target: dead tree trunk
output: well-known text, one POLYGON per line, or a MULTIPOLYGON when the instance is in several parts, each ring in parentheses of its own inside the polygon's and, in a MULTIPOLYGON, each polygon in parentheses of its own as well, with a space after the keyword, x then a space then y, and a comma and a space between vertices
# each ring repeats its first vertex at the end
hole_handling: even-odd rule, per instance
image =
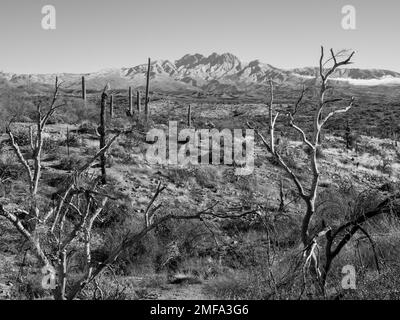
MULTIPOLYGON (((316 245, 317 237, 310 233, 310 223, 312 218, 316 212, 316 201, 320 176, 317 154, 320 143, 321 131, 326 122, 332 117, 337 114, 346 112, 352 108, 354 103, 354 98, 352 98, 345 108, 333 110, 326 115, 322 114, 326 106, 342 100, 343 99, 326 99, 325 95, 328 88, 328 78, 341 66, 349 64, 354 52, 349 55, 346 60, 337 61, 338 55, 331 50, 331 56, 329 60, 324 62, 324 51, 321 46, 321 52, 319 72, 321 83, 318 99, 318 104, 313 117, 313 128, 311 133, 306 132, 295 123, 295 117, 304 97, 305 91, 304 86, 299 98, 294 106, 293 110, 287 113, 288 124, 292 128, 299 134, 304 145, 310 150, 309 159, 311 175, 310 180, 310 188, 305 188, 299 178, 296 172, 292 170, 275 147, 275 141, 274 137, 276 121, 280 114, 278 111, 274 116, 273 100, 274 96, 273 84, 270 80, 271 97, 269 105, 269 127, 270 139, 269 144, 262 134, 256 131, 263 143, 270 152, 290 177, 295 185, 299 195, 303 200, 306 206, 306 210, 302 218, 301 233, 301 237, 304 247, 304 255, 306 258, 305 266, 311 270, 315 265, 315 270, 318 278, 321 279, 318 263, 316 258, 318 245, 316 245), (331 60, 333 65, 327 70, 324 65, 331 60)), ((317 234, 326 234, 326 229, 317 234)))

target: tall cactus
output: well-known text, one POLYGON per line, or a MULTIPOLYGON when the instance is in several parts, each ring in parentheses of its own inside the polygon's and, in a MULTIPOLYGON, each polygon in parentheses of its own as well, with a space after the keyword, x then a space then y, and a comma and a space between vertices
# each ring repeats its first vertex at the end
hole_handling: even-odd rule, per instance
POLYGON ((192 120, 191 109, 191 105, 188 106, 187 122, 188 127, 191 127, 192 125, 192 120))
POLYGON ((352 147, 353 142, 352 137, 352 131, 348 119, 346 123, 345 135, 346 149, 351 149, 352 147))
POLYGON ((128 110, 129 116, 133 116, 133 98, 132 87, 129 87, 129 112, 128 110))
POLYGON ((147 79, 146 83, 146 87, 145 104, 145 119, 146 123, 148 122, 149 118, 149 108, 148 104, 149 100, 149 90, 150 76, 151 60, 149 57, 148 62, 147 79))
POLYGON ((67 126, 67 137, 66 141, 67 145, 67 150, 68 160, 70 157, 70 137, 69 126, 67 126))
POLYGON ((141 98, 140 91, 137 91, 137 110, 140 115, 141 112, 141 98))
POLYGON ((82 98, 86 104, 87 95, 86 92, 86 83, 85 78, 86 77, 82 76, 82 98))
POLYGON ((112 120, 114 113, 114 97, 112 94, 110 97, 110 106, 109 104, 110 110, 109 110, 110 112, 110 117, 112 120))
MULTIPOLYGON (((106 108, 108 96, 107 89, 108 91, 108 84, 103 91, 101 98, 101 106, 100 121, 100 125, 98 129, 98 131, 100 138, 100 150, 104 148, 106 145, 106 115, 105 117, 106 112, 106 108)), ((106 155, 104 154, 100 157, 101 175, 101 181, 104 186, 107 183, 106 174, 106 155)))

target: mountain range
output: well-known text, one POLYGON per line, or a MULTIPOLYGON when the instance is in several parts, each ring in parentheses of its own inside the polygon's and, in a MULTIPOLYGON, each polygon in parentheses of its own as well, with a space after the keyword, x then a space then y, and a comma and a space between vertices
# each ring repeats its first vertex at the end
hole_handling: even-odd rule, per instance
MULTIPOLYGON (((258 89, 268 84, 269 79, 286 86, 298 86, 304 83, 314 84, 319 68, 312 67, 289 69, 282 69, 256 60, 249 62, 240 61, 236 56, 230 53, 219 54, 213 53, 207 57, 200 54, 188 54, 173 62, 166 60, 159 60, 151 62, 151 90, 172 93, 176 92, 209 93, 230 96, 258 89)), ((95 90, 102 89, 107 82, 115 89, 125 89, 130 86, 137 88, 144 87, 148 64, 143 64, 134 67, 107 69, 87 74, 57 74, 60 80, 64 82, 64 88, 79 89, 81 85, 81 77, 85 76, 88 89, 95 90)), ((400 85, 400 73, 388 70, 347 68, 339 70, 332 75, 331 79, 342 85, 369 86, 385 86, 400 85)), ((0 72, 0 81, 17 86, 30 84, 53 85, 56 74, 16 74, 0 72)))

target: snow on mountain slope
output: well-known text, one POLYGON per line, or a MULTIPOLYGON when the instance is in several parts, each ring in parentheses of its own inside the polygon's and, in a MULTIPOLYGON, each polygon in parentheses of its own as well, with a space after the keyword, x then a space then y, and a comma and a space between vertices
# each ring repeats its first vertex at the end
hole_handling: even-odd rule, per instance
MULTIPOLYGON (((188 54, 173 62, 166 60, 152 61, 150 70, 151 84, 151 90, 156 90, 172 92, 177 91, 203 91, 236 93, 244 88, 255 87, 267 84, 270 79, 277 83, 289 86, 297 86, 302 83, 314 79, 318 74, 318 69, 313 67, 291 69, 287 70, 278 68, 256 60, 246 63, 242 62, 234 55, 230 53, 217 54, 213 53, 207 57, 200 54, 188 54)), ((109 82, 114 89, 123 89, 129 86, 138 87, 144 87, 147 70, 147 63, 129 68, 121 68, 105 69, 95 73, 85 74, 88 89, 99 90, 103 88, 105 83, 109 82)), ((357 86, 400 85, 400 73, 387 70, 373 69, 363 69, 350 68, 338 70, 333 75, 331 79, 357 86)), ((54 84, 55 74, 20 75, 0 72, 0 79, 8 82, 12 85, 23 85, 35 83, 50 85, 54 84)), ((80 89, 82 74, 69 74, 65 73, 57 75, 66 88, 80 89)))

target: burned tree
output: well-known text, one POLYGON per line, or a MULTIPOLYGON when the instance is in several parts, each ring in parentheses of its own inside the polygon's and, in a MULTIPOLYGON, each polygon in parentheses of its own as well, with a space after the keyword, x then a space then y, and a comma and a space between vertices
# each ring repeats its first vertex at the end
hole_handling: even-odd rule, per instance
POLYGON ((97 185, 93 184, 89 189, 85 189, 78 185, 79 180, 98 158, 103 156, 108 149, 120 134, 116 134, 97 154, 84 165, 76 170, 66 181, 64 191, 56 203, 52 202, 47 207, 40 204, 38 195, 42 169, 41 157, 44 143, 44 131, 49 120, 59 108, 66 104, 58 102, 60 84, 57 83, 51 102, 46 111, 40 101, 37 105, 36 133, 31 130, 31 141, 30 145, 32 154, 30 158, 24 155, 13 134, 12 121, 7 125, 7 132, 12 147, 19 161, 23 166, 28 179, 29 192, 28 203, 25 207, 12 203, 10 199, 1 199, 0 204, 0 215, 13 224, 16 229, 28 242, 41 265, 48 270, 56 270, 59 275, 59 284, 54 290, 54 298, 59 299, 65 299, 66 280, 66 249, 70 243, 78 238, 78 233, 84 230, 87 242, 90 237, 90 232, 94 220, 102 210, 108 198, 96 192, 97 185), (66 222, 68 213, 71 209, 77 211, 82 219, 80 223, 76 225, 72 232, 66 229, 66 222), (91 200, 86 202, 86 211, 81 211, 82 195, 91 200))
POLYGON ((310 149, 309 153, 310 167, 312 174, 310 191, 309 189, 308 193, 296 174, 288 165, 276 149, 274 136, 275 132, 276 122, 281 112, 274 113, 274 108, 273 104, 274 100, 273 90, 274 90, 273 82, 270 81, 271 98, 269 105, 269 133, 270 139, 269 143, 258 130, 257 133, 268 150, 276 159, 289 175, 296 186, 299 194, 306 204, 307 210, 303 218, 301 236, 302 234, 302 241, 305 247, 309 245, 311 238, 309 232, 310 221, 315 213, 315 203, 318 191, 318 187, 320 176, 320 172, 317 157, 317 151, 320 146, 319 138, 323 127, 330 118, 337 114, 346 112, 352 108, 354 104, 354 98, 351 99, 345 108, 332 111, 325 115, 323 113, 328 105, 343 100, 341 99, 325 99, 326 94, 329 89, 328 84, 329 77, 341 66, 350 64, 350 61, 354 54, 352 52, 344 61, 337 61, 337 57, 331 49, 331 59, 334 63, 332 67, 327 70, 324 69, 324 51, 321 47, 320 70, 320 91, 318 97, 318 103, 313 115, 313 128, 309 138, 307 133, 296 124, 295 117, 302 103, 306 90, 304 87, 292 111, 287 112, 287 117, 289 126, 299 133, 303 143, 310 149))
POLYGON ((293 128, 300 136, 303 143, 309 150, 308 157, 311 174, 309 186, 305 184, 283 158, 276 148, 274 137, 276 122, 281 113, 279 112, 274 113, 274 89, 272 81, 270 81, 271 98, 269 105, 269 142, 260 132, 256 131, 262 142, 278 163, 286 172, 294 184, 300 197, 306 205, 306 209, 302 217, 301 232, 301 240, 303 245, 304 269, 310 271, 315 278, 323 294, 325 294, 325 284, 333 259, 337 257, 341 250, 352 238, 358 232, 362 232, 372 242, 366 230, 362 228, 362 224, 376 216, 392 212, 395 205, 399 209, 398 202, 400 198, 400 194, 396 194, 383 200, 374 208, 337 227, 329 226, 323 219, 321 226, 315 230, 310 224, 316 213, 316 201, 319 189, 320 171, 317 154, 320 147, 320 137, 322 129, 329 119, 338 114, 347 113, 354 105, 355 99, 352 97, 345 107, 326 112, 327 107, 343 100, 339 98, 326 98, 327 93, 331 88, 328 83, 330 76, 340 67, 350 64, 354 53, 349 54, 343 61, 338 61, 338 57, 342 56, 343 52, 337 53, 330 49, 331 57, 324 61, 324 50, 322 46, 319 67, 320 87, 317 104, 313 114, 311 133, 307 132, 296 124, 296 115, 300 108, 306 91, 303 86, 300 96, 291 111, 285 112, 289 127, 293 128), (325 238, 324 247, 321 254, 318 248, 321 244, 320 240, 325 238), (333 65, 329 68, 324 68, 330 61, 333 65), (324 264, 320 263, 320 256, 323 256, 324 264))

